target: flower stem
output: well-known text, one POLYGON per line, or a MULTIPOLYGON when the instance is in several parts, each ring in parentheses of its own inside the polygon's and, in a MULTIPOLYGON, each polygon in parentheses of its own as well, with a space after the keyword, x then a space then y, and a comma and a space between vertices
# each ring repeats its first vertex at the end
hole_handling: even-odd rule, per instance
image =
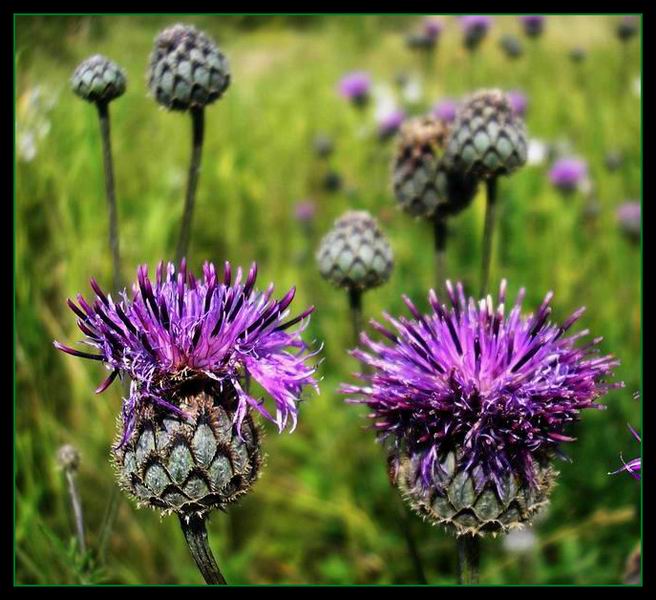
POLYGON ((458 552, 458 576, 460 585, 475 585, 479 583, 480 544, 479 537, 471 535, 462 535, 457 538, 458 552))
POLYGON ((352 326, 354 345, 357 346, 359 341, 359 335, 363 327, 362 304, 362 293, 360 290, 353 288, 349 288, 348 292, 349 296, 349 304, 351 315, 352 326))
POLYGON ((68 467, 65 472, 71 504, 73 511, 77 538, 79 549, 82 554, 86 553, 86 548, 84 528, 84 523, 81 500, 76 480, 76 474, 74 470, 68 467))
POLYGON ((108 106, 108 102, 98 102, 97 106, 100 124, 103 152, 103 156, 105 183, 109 214, 109 241, 113 265, 113 286, 116 294, 121 288, 119 241, 118 221, 116 201, 110 131, 110 119, 108 106))
POLYGON ((445 217, 436 214, 433 219, 434 229, 435 255, 436 292, 439 293, 447 277, 446 272, 446 256, 447 234, 447 226, 445 217))
POLYGON ((182 224, 176 252, 176 262, 178 262, 187 255, 191 234, 191 227, 193 215, 194 204, 199 176, 201 161, 204 130, 204 109, 191 109, 192 127, 192 152, 188 178, 188 182, 182 224))
POLYGON ((208 541, 208 537, 205 518, 197 515, 193 515, 189 517, 180 516, 180 524, 188 546, 191 553, 206 583, 210 585, 227 585, 227 583, 222 575, 211 551, 208 541))
POLYGON ((109 540, 109 537, 115 521, 117 513, 120 491, 118 486, 112 486, 112 491, 108 500, 100 530, 98 541, 97 555, 100 562, 104 562, 105 558, 107 545, 109 540))
POLYGON ((489 277, 492 249, 493 233, 495 222, 497 194, 497 178, 493 177, 487 180, 486 185, 487 198, 484 229, 481 277, 480 297, 483 297, 487 292, 489 281, 489 277))

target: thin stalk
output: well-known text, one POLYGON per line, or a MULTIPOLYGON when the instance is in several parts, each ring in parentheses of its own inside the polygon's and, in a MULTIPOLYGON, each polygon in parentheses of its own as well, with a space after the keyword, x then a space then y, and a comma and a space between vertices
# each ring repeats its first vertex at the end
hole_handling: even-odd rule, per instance
POLYGON ((480 542, 477 536, 464 535, 457 538, 458 554, 458 576, 460 585, 477 585, 479 581, 480 549, 480 542))
POLYGON ((433 219, 434 231, 435 253, 436 292, 439 293, 447 277, 446 270, 446 256, 447 234, 447 225, 445 217, 436 214, 433 219))
POLYGON ((76 472, 72 469, 68 468, 65 471, 70 499, 74 517, 76 533, 77 538, 80 551, 83 555, 86 551, 86 547, 84 527, 84 523, 81 500, 76 480, 76 472))
POLYGON ((359 335, 363 328, 362 301, 362 291, 354 288, 349 288, 348 292, 349 296, 349 304, 351 316, 352 328, 354 345, 357 346, 359 341, 359 335))
POLYGON ((113 282, 114 292, 117 293, 121 288, 119 241, 118 221, 116 201, 110 131, 110 119, 108 106, 108 102, 98 102, 97 106, 100 124, 103 152, 103 157, 105 184, 109 215, 109 243, 112 256, 113 268, 113 282))
POLYGON ((487 292, 488 287, 493 237, 493 233, 495 222, 497 194, 497 178, 493 177, 487 180, 486 185, 487 198, 483 240, 483 245, 480 294, 479 297, 483 297, 487 292))
POLYGON ((98 539, 98 543, 97 554, 99 562, 104 562, 106 555, 107 544, 117 516, 120 493, 118 486, 112 486, 112 490, 105 510, 98 539))
POLYGON ((206 583, 210 585, 227 585, 226 581, 221 573, 212 553, 209 544, 205 518, 194 515, 189 517, 180 516, 180 523, 186 541, 192 556, 206 583))
POLYGON ((192 150, 184 210, 182 224, 176 252, 176 262, 178 262, 187 255, 191 234, 191 229, 196 192, 199 176, 201 162, 204 131, 204 109, 191 109, 192 127, 192 150))

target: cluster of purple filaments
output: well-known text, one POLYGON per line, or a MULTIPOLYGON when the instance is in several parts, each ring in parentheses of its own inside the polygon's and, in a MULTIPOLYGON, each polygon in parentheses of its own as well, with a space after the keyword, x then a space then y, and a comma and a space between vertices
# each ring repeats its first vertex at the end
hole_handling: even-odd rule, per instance
POLYGON ((595 346, 602 340, 598 338, 578 347, 576 342, 589 332, 583 331, 571 336, 564 335, 583 313, 583 308, 576 311, 561 325, 548 323, 552 293, 548 293, 537 312, 527 317, 521 317, 522 288, 509 315, 505 316, 506 284, 502 281, 496 309, 490 296, 478 303, 471 297, 467 302, 460 282, 455 288, 447 281, 451 308, 441 304, 433 290, 428 294, 433 313, 423 315, 407 297, 402 297, 413 318, 396 318, 384 313, 393 331, 372 320, 370 326, 384 337, 384 341, 374 341, 365 332, 360 335, 361 347, 351 352, 363 364, 362 385, 343 385, 341 391, 350 396, 348 401, 367 405, 379 436, 418 459, 418 479, 425 486, 438 488, 442 477, 440 462, 449 451, 459 451, 461 468, 471 473, 479 487, 489 480, 499 488, 504 477, 514 474, 530 485, 534 483, 535 461, 559 453, 559 443, 574 440, 565 433, 566 426, 578 419, 580 411, 587 408, 602 408, 594 401, 611 388, 623 385, 602 382, 618 363, 612 356, 598 356, 595 346))
POLYGON ((55 347, 71 355, 103 362, 111 372, 95 391, 101 394, 119 375, 131 378, 130 396, 124 400, 123 412, 124 430, 122 444, 128 440, 134 427, 136 409, 142 402, 149 402, 182 416, 184 412, 172 399, 181 383, 201 378, 234 388, 239 398, 234 421, 239 428, 249 409, 253 408, 275 423, 281 432, 291 420, 291 430, 296 424, 299 398, 305 386, 317 387, 313 367, 307 363, 312 356, 301 337, 314 306, 288 321, 289 307, 295 293, 294 287, 280 300, 272 299, 273 284, 264 293, 254 289, 257 267, 253 264, 244 283, 240 267, 233 281, 231 265, 226 261, 222 278, 218 275, 213 264, 206 262, 203 267, 203 277, 198 281, 187 268, 184 258, 177 273, 174 264, 159 262, 154 283, 149 279, 146 264, 139 267, 131 298, 123 291, 118 302, 102 291, 95 279, 90 280, 97 299, 90 305, 80 293, 76 303, 69 299, 68 305, 78 318, 77 324, 86 337, 82 343, 95 349, 96 353, 80 351, 55 342, 55 347), (240 385, 246 377, 251 377, 274 399, 276 409, 275 417, 240 385), (289 328, 300 323, 293 331, 289 328))
MULTIPOLYGON (((635 479, 639 481, 641 478, 641 459, 640 457, 632 459, 628 463, 624 461, 623 457, 620 454, 620 458, 623 464, 621 468, 610 474, 616 474, 622 472, 627 472, 635 479)), ((629 430, 633 436, 640 444, 641 438, 637 431, 632 427, 628 425, 629 430)))

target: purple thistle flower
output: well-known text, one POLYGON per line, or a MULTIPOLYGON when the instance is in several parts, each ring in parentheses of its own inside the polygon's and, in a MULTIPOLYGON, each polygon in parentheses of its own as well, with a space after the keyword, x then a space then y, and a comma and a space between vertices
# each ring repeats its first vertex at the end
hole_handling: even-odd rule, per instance
MULTIPOLYGON (((612 475, 626 471, 635 479, 639 481, 641 478, 641 459, 640 457, 630 460, 627 464, 624 460, 620 453, 620 459, 624 465, 615 471, 610 473, 612 475)), ((641 444, 641 437, 628 423, 627 425, 634 438, 641 444)))
POLYGON ((432 115, 446 123, 450 123, 455 120, 458 104, 456 101, 448 98, 444 98, 434 105, 431 111, 432 115))
POLYGON ((567 426, 578 419, 581 409, 604 407, 594 401, 612 388, 624 385, 602 382, 618 363, 611 355, 597 356, 595 347, 602 339, 596 338, 581 347, 575 344, 588 330, 569 336, 564 335, 585 311, 579 308, 561 325, 549 323, 551 291, 535 313, 523 318, 520 313, 525 291, 521 289, 509 314, 505 317, 506 281, 501 283, 496 309, 490 296, 478 303, 471 297, 467 302, 460 282, 455 291, 450 281, 446 282, 451 308, 441 304, 432 289, 428 295, 432 313, 423 316, 407 296, 402 297, 413 318, 396 318, 384 313, 394 332, 372 319, 371 326, 386 339, 374 342, 365 332, 360 335, 361 347, 350 352, 370 371, 357 375, 364 385, 342 385, 341 392, 353 396, 346 401, 368 405, 378 436, 391 439, 395 448, 409 452, 417 466, 417 476, 426 488, 440 488, 440 463, 448 452, 462 450, 461 464, 456 469, 468 471, 481 487, 489 480, 499 489, 505 476, 514 474, 529 485, 533 484, 533 465, 559 452, 559 444, 575 439, 565 434, 567 426))
POLYGON ((296 220, 302 223, 307 223, 312 221, 316 213, 316 203, 312 200, 304 200, 296 203, 294 209, 294 213, 296 220))
POLYGON ((386 139, 395 134, 402 124, 406 117, 405 111, 397 108, 390 111, 382 115, 378 120, 378 131, 381 139, 386 139))
POLYGON ((86 337, 82 343, 96 349, 97 353, 79 351, 54 341, 55 347, 71 355, 103 362, 112 373, 95 389, 100 394, 120 375, 131 377, 130 395, 123 404, 124 433, 122 444, 130 437, 134 424, 135 409, 143 402, 150 402, 174 413, 183 414, 181 409, 169 401, 181 384, 193 380, 206 380, 233 387, 239 399, 234 421, 239 429, 250 407, 254 408, 283 431, 291 417, 292 431, 296 425, 299 396, 307 384, 319 390, 313 376, 315 369, 306 364, 307 359, 319 352, 309 353, 300 336, 314 307, 285 322, 295 293, 294 287, 280 300, 272 299, 273 283, 263 293, 254 289, 257 267, 253 264, 244 283, 240 267, 233 282, 231 265, 226 261, 222 280, 218 275, 213 264, 206 262, 203 266, 203 278, 198 280, 188 271, 184 258, 177 273, 172 263, 158 263, 154 285, 148 277, 146 264, 139 267, 131 298, 123 291, 118 302, 102 291, 95 279, 89 280, 97 298, 91 305, 78 293, 76 305, 70 298, 67 304, 78 317, 77 324, 86 337), (275 418, 264 408, 263 403, 250 396, 240 385, 246 376, 253 377, 275 401, 275 418), (300 326, 293 331, 288 328, 300 322, 300 326))
POLYGON ((462 30, 464 35, 463 40, 464 45, 468 50, 472 50, 476 49, 487 33, 492 24, 493 20, 490 16, 482 15, 467 15, 459 18, 462 30))
POLYGON ((518 90, 511 90, 506 93, 506 95, 509 100, 512 109, 515 114, 521 117, 525 116, 528 105, 528 100, 525 94, 518 90))
POLYGON ((641 232, 641 209, 640 202, 636 201, 629 201, 620 205, 615 213, 622 231, 631 237, 639 240, 641 232))
POLYGON ((423 23, 423 28, 425 35, 434 40, 438 38, 444 27, 442 21, 438 19, 434 18, 426 18, 423 23))
POLYGON ((372 84, 370 76, 367 72, 358 71, 347 74, 343 77, 339 84, 339 91, 341 95, 352 102, 357 105, 364 105, 368 100, 372 84))
POLYGON ((566 157, 557 160, 552 167, 549 173, 549 178, 552 184, 561 191, 566 192, 571 192, 577 189, 587 176, 587 163, 581 159, 566 157))
POLYGON ((525 34, 529 37, 539 37, 543 32, 546 19, 543 15, 525 15, 519 17, 520 22, 523 27, 525 34))

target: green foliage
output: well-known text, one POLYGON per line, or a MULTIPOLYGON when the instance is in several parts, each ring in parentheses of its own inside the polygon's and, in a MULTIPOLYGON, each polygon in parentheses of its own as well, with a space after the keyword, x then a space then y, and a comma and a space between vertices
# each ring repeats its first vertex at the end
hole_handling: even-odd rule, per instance
MULTIPOLYGON (((522 88, 529 96, 528 136, 550 141, 566 137, 588 162, 601 211, 595 223, 583 220, 583 195, 562 198, 548 185, 547 166, 527 166, 499 183, 500 217, 491 274, 492 288, 503 275, 509 279, 510 298, 521 285, 528 289, 526 306, 535 307, 550 288, 556 292, 554 318, 561 319, 583 304, 589 307, 582 326, 605 338, 601 347, 622 359, 617 375, 628 387, 606 397, 607 411, 588 413, 572 432, 579 440, 565 449, 574 462, 557 464, 561 474, 547 518, 537 526, 538 545, 522 558, 504 552, 500 539, 483 541, 481 580, 492 583, 619 583, 626 559, 640 535, 639 488, 629 477, 606 475, 619 465, 619 452, 631 457, 639 451, 625 424, 640 426, 640 406, 631 396, 640 386, 640 250, 621 235, 614 218, 617 205, 640 194, 640 102, 631 85, 640 72, 640 46, 635 40, 622 49, 610 17, 549 17, 544 38, 526 43, 527 54, 510 64, 497 45, 501 34, 520 31, 516 18, 500 17, 474 58, 462 50, 456 17, 449 17, 430 70, 405 48, 402 33, 418 19, 390 17, 258 18, 193 16, 186 20, 213 35, 231 62, 233 81, 224 98, 207 109, 205 146, 189 259, 196 271, 204 260, 246 265, 257 259, 261 286, 273 280, 281 291, 297 285, 296 307, 318 306, 307 335, 325 343, 321 393, 302 404, 297 432, 279 435, 267 424, 263 446, 268 455, 262 477, 238 507, 211 517, 210 540, 227 580, 234 583, 410 583, 416 580, 399 523, 398 504, 387 478, 383 454, 365 424, 366 410, 346 405, 335 390, 358 365, 344 351, 352 342, 346 295, 320 279, 312 256, 320 238, 346 208, 371 210, 389 236, 397 263, 389 283, 364 295, 365 317, 405 311, 399 295, 404 291, 424 309, 434 273, 432 227, 397 210, 388 173, 394 144, 377 141, 371 114, 358 113, 336 94, 336 84, 345 70, 365 69, 392 90, 399 69, 423 75, 425 107, 443 96, 456 97, 476 87, 522 88), (346 182, 341 192, 327 193, 318 186, 327 166, 312 155, 312 138, 321 130, 334 138, 337 148, 328 163, 346 182), (312 228, 301 227, 293 218, 293 203, 311 195, 319 205, 312 228), (604 168, 604 154, 615 148, 626 155, 622 169, 611 174, 604 168), (588 50, 587 60, 575 66, 567 56, 574 41, 588 50)), ((92 391, 105 374, 101 368, 54 351, 52 338, 68 343, 80 338, 64 299, 81 291, 88 295, 91 275, 109 288, 111 269, 97 111, 71 94, 67 82, 77 63, 98 52, 117 62, 128 73, 127 93, 111 105, 112 129, 124 280, 133 279, 137 265, 172 258, 181 218, 191 131, 189 115, 164 112, 146 94, 145 71, 153 37, 175 17, 18 17, 17 22, 17 133, 42 125, 32 160, 17 157, 16 222, 16 578, 18 583, 201 583, 175 518, 137 509, 122 496, 104 565, 87 563, 68 542, 73 530, 65 483, 55 464, 56 448, 72 442, 81 452, 80 487, 90 548, 95 548, 106 504, 115 481, 108 459, 121 400, 118 383, 98 397, 92 391), (54 98, 53 106, 33 105, 36 89, 54 98)), ((473 292, 477 288, 484 208, 482 189, 468 209, 449 222, 448 273, 473 292)), ((410 524, 431 583, 455 583, 454 539, 411 515, 410 524)))

